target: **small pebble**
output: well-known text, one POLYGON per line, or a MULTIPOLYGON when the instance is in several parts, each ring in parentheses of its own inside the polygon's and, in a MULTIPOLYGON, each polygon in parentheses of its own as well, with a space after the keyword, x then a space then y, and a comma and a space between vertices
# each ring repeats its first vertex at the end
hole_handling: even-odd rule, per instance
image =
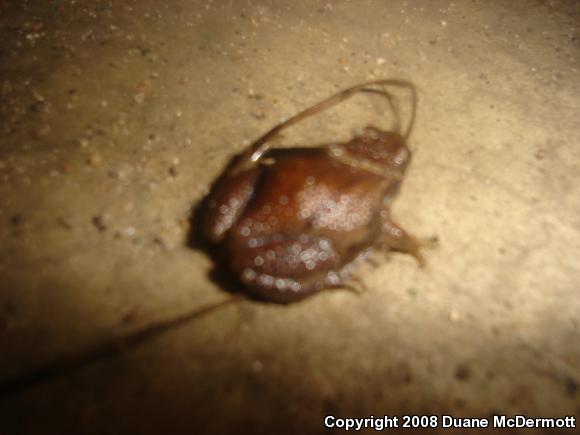
POLYGON ((46 103, 42 100, 37 100, 39 101, 36 101, 29 107, 30 111, 34 112, 35 113, 39 113, 43 111, 45 107, 46 103))
POLYGON ((17 226, 22 225, 24 222, 25 221, 23 215, 19 214, 14 214, 10 219, 10 223, 17 226))
POLYGON ((156 236, 153 238, 153 242, 158 245, 164 248, 167 246, 165 241, 162 236, 156 236))
POLYGON ((88 158, 87 163, 92 166, 95 167, 101 164, 102 163, 102 159, 100 155, 96 154, 93 154, 88 158))
POLYGON ((252 363, 252 370, 254 373, 258 373, 262 372, 263 368, 263 363, 259 360, 254 360, 252 363))
POLYGON ((258 109, 251 111, 251 115, 256 119, 260 120, 265 119, 266 115, 265 112, 259 109, 258 109))
POLYGON ((92 222, 95 227, 101 232, 106 231, 107 227, 104 217, 101 215, 97 215, 92 218, 92 222))
POLYGON ((44 137, 48 135, 51 131, 51 128, 49 124, 44 124, 37 129, 35 130, 34 135, 38 138, 44 137))
POLYGON ((74 229, 73 228, 73 225, 70 219, 64 217, 60 217, 57 221, 59 225, 60 226, 65 229, 70 230, 74 229))
POLYGON ((120 235, 126 237, 133 237, 136 233, 136 229, 134 228, 135 227, 129 226, 124 228, 120 231, 120 235))
POLYGON ((138 92, 140 93, 135 94, 133 98, 134 98, 134 101, 140 104, 144 102, 145 98, 145 94, 142 92, 138 92))

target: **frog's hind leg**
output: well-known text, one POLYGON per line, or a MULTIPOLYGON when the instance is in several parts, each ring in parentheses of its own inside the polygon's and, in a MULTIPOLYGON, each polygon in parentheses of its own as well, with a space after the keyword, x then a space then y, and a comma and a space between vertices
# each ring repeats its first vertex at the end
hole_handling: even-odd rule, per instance
POLYGON ((340 269, 341 259, 332 242, 325 238, 303 235, 297 236, 293 235, 287 236, 276 234, 268 237, 236 240, 238 233, 234 230, 234 236, 230 238, 232 258, 231 268, 239 276, 246 287, 252 290, 260 297, 268 301, 284 303, 297 301, 326 288, 338 287, 341 282, 341 275, 332 271, 340 269))
POLYGON ((437 242, 436 238, 424 239, 418 239, 407 232, 396 223, 389 219, 384 219, 382 226, 382 239, 381 243, 383 247, 412 255, 418 262, 420 267, 424 267, 426 263, 420 249, 434 247, 437 242))

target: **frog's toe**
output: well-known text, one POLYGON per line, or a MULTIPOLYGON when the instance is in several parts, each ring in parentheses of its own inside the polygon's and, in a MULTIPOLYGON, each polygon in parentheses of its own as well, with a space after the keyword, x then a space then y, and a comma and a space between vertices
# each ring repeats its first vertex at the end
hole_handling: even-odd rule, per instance
POLYGON ((436 235, 432 235, 434 236, 423 238, 422 238, 418 240, 420 248, 431 249, 437 248, 439 245, 440 241, 438 236, 436 235))
POLYGON ((359 296, 368 291, 367 287, 361 279, 353 276, 344 281, 340 286, 344 289, 354 293, 359 296))

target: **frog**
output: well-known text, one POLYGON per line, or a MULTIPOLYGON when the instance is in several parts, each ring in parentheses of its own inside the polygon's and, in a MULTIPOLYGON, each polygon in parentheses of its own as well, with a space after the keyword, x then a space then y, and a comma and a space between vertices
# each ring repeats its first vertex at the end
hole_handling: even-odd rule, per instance
POLYGON ((327 289, 348 287, 358 266, 374 252, 395 250, 412 255, 421 266, 426 263, 420 249, 429 244, 423 239, 418 239, 400 226, 391 216, 391 204, 400 191, 401 183, 411 160, 411 151, 406 143, 414 122, 416 99, 415 87, 408 81, 389 79, 366 83, 349 88, 304 111, 266 133, 245 152, 235 158, 211 190, 202 209, 201 233, 209 243, 218 247, 225 267, 231 271, 252 295, 271 302, 288 303, 299 301, 327 289), (410 88, 413 98, 412 119, 404 134, 397 122, 393 129, 383 130, 370 124, 349 141, 328 143, 310 147, 272 147, 271 138, 278 135, 279 131, 360 92, 376 93, 385 96, 395 111, 393 96, 385 90, 387 85, 410 88), (383 86, 382 90, 373 89, 372 85, 383 86))

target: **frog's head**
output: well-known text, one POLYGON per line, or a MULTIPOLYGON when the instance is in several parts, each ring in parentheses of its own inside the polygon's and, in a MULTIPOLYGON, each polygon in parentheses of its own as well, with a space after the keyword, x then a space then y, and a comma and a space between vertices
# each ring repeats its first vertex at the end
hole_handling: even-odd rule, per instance
POLYGON ((410 160, 411 154, 406 144, 404 137, 400 133, 389 131, 383 131, 369 125, 363 130, 362 134, 345 144, 346 151, 350 157, 366 161, 374 166, 383 168, 389 170, 395 169, 404 171, 410 160))

